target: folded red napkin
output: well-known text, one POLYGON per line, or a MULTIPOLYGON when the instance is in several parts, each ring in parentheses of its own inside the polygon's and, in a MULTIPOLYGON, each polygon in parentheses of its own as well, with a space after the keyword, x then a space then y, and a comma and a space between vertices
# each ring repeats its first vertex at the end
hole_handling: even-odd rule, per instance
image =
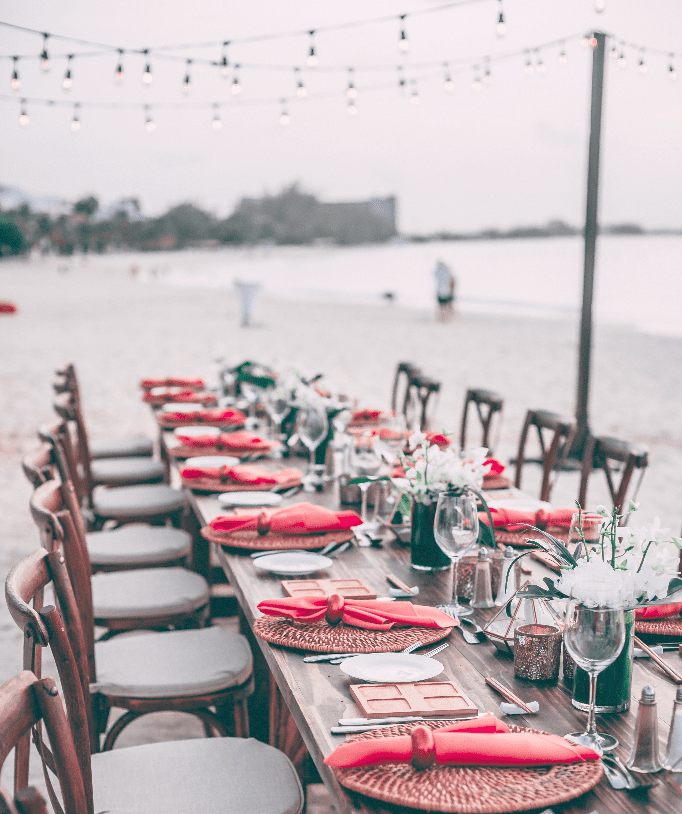
POLYGON ((488 466, 489 467, 487 471, 484 475, 484 479, 489 478, 496 477, 502 474, 505 468, 504 464, 503 464, 495 458, 491 458, 484 461, 483 465, 484 467, 488 466))
MULTIPOLYGON (((574 509, 555 509, 545 510, 541 509, 536 512, 520 510, 497 508, 490 508, 494 527, 517 531, 522 531, 527 527, 521 524, 534 526, 540 529, 551 527, 570 528, 571 520, 574 513, 574 509)), ((486 512, 479 512, 479 520, 487 525, 488 521, 486 512)))
POLYGON ((682 612, 682 603, 675 603, 673 604, 659 605, 636 609, 635 616, 637 620, 653 620, 671 616, 679 619, 680 612, 682 612))
POLYGON ((363 521, 354 511, 342 511, 334 512, 307 502, 302 502, 270 513, 265 512, 216 517, 208 524, 216 531, 254 530, 263 527, 263 515, 265 515, 270 530, 280 534, 301 535, 340 530, 347 530, 363 521))
POLYGON ((276 472, 269 472, 262 467, 256 466, 239 465, 235 466, 207 467, 185 467, 180 470, 181 477, 188 480, 203 478, 215 479, 221 483, 231 482, 248 485, 273 484, 286 483, 296 479, 300 480, 301 472, 296 469, 286 469, 276 472))
POLYGON ((441 433, 431 432, 426 432, 425 434, 427 439, 431 445, 436 445, 441 448, 445 448, 449 447, 451 443, 451 439, 447 436, 441 433))
POLYGON ((227 424, 243 425, 246 420, 245 414, 238 410, 217 408, 208 408, 203 410, 192 412, 176 411, 163 413, 161 419, 166 422, 175 422, 184 421, 201 423, 204 422, 223 422, 227 424))
POLYGON ((375 765, 392 762, 414 763, 416 757, 424 768, 433 762, 443 765, 480 766, 540 766, 598 759, 597 753, 589 748, 572 744, 559 736, 526 732, 512 733, 499 721, 499 728, 493 729, 484 715, 483 718, 433 730, 420 726, 415 728, 410 735, 371 739, 362 739, 341 744, 324 760, 325 764, 341 768, 375 765), (476 725, 481 719, 485 725, 476 725))
POLYGON ((177 436, 183 445, 191 447, 215 447, 219 449, 235 451, 258 451, 263 449, 267 449, 271 446, 268 441, 255 434, 243 431, 238 431, 231 433, 222 433, 218 435, 212 435, 186 436, 178 433, 177 436))
POLYGON ((176 391, 167 391, 163 393, 155 393, 147 392, 142 395, 142 399, 145 401, 152 401, 167 398, 176 401, 189 401, 196 395, 195 391, 188 389, 181 389, 176 391))
POLYGON ((382 411, 378 410, 363 409, 354 411, 351 421, 353 422, 358 421, 370 421, 379 419, 382 411))
POLYGON ((345 599, 336 594, 329 597, 307 596, 268 600, 259 603, 258 609, 265 614, 271 616, 285 616, 299 621, 312 622, 327 618, 331 625, 340 622, 356 627, 372 630, 390 630, 394 625, 405 626, 415 626, 444 629, 456 626, 459 622, 436 608, 417 605, 407 602, 398 603, 374 600, 357 600, 345 599))
POLYGON ((169 377, 167 378, 149 378, 143 379, 140 383, 140 387, 144 389, 149 389, 157 387, 170 387, 174 386, 183 387, 204 388, 205 384, 203 378, 185 377, 169 377))

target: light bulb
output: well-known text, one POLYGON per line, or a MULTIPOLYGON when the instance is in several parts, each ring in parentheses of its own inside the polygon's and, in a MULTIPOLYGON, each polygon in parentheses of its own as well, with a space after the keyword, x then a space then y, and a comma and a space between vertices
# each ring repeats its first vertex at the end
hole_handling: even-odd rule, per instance
POLYGON ((411 94, 410 99, 410 104, 415 105, 415 106, 420 104, 420 98, 417 90, 415 89, 414 89, 411 94))
POLYGON ((81 129, 81 124, 78 118, 74 118, 71 123, 70 127, 72 132, 77 132, 81 129))
POLYGON ((581 45, 586 48, 589 47, 590 41, 590 36, 586 33, 581 40, 581 45))
POLYGON ((117 84, 122 84, 123 80, 123 69, 122 64, 119 63, 116 69, 114 79, 117 84))
POLYGON ((49 57, 47 51, 44 50, 41 54, 41 67, 42 71, 47 72, 50 70, 50 62, 49 57))
POLYGON ((348 86, 346 93, 348 99, 353 99, 357 98, 358 92, 357 94, 357 90, 352 83, 348 86))
MULTIPOLYGON (((29 125, 29 117, 27 113, 25 108, 22 106, 20 113, 19 121, 19 125, 23 127, 29 125)), ((22 102, 22 105, 26 103, 22 102)))
POLYGON ((558 60, 560 64, 566 64, 568 60, 566 54, 564 50, 563 49, 559 55, 558 60))
POLYGON ((352 100, 348 102, 347 109, 347 114, 352 117, 353 116, 357 115, 358 110, 354 102, 352 100))
POLYGON ((186 72, 183 83, 183 93, 187 94, 190 90, 191 81, 190 68, 192 61, 188 59, 186 65, 186 72))
POLYGON ((595 0, 595 10, 597 13, 601 13, 604 11, 605 7, 605 0, 595 0))
POLYGON ((143 84, 149 85, 152 83, 153 79, 151 71, 151 67, 149 63, 147 63, 144 70, 143 77, 143 84))
POLYGON ((529 76, 533 74, 534 70, 532 63, 529 57, 524 67, 524 73, 529 76))
POLYGON ((18 72, 17 67, 17 58, 14 58, 14 67, 11 80, 11 87, 13 91, 17 91, 21 88, 21 83, 18 72))
POLYGON ((446 75, 444 82, 444 90, 448 92, 453 92, 454 90, 454 84, 450 76, 446 75))
POLYGON ((644 55, 642 54, 639 64, 638 68, 639 72, 643 75, 647 74, 648 70, 648 68, 644 60, 644 55))
POLYGON ((503 37, 506 33, 506 26, 503 14, 501 10, 499 16, 496 26, 496 32, 498 37, 503 37))
POLYGON ((220 131, 222 128, 222 122, 220 118, 216 115, 213 119, 211 125, 213 130, 216 131, 220 131))
POLYGON ((621 51, 620 55, 619 55, 617 63, 620 68, 625 68, 627 64, 627 61, 623 51, 621 51))
POLYGON ((673 53, 670 56, 671 61, 669 65, 668 74, 669 77, 671 81, 675 81, 677 78, 676 70, 672 61, 673 57, 673 53))
POLYGON ((280 117, 279 121, 281 126, 288 126, 290 123, 290 119, 289 115, 285 109, 281 114, 280 117))
POLYGON ((480 79, 481 78, 475 77, 472 83, 472 90, 476 92, 481 91, 482 87, 482 83, 480 79))
POLYGON ((230 73, 229 65, 226 56, 223 56, 221 63, 221 72, 223 77, 228 77, 230 73))
POLYGON ((297 88, 296 93, 299 98, 305 98, 307 95, 307 90, 303 84, 303 83, 299 81, 297 88))
POLYGON ((487 67, 484 74, 483 78, 483 82, 486 84, 492 84, 493 79, 492 76, 491 71, 489 67, 487 67))
POLYGON ((146 120, 145 124, 145 128, 147 132, 154 132, 156 128, 156 123, 149 116, 146 120))
POLYGON ((71 71, 67 70, 63 80, 63 90, 68 90, 72 87, 72 82, 71 71))
POLYGON ((235 75, 231 88, 231 93, 236 96, 240 94, 242 90, 241 85, 240 85, 237 77, 235 75))
POLYGON ((617 47, 615 41, 611 49, 610 54, 611 58, 615 60, 616 59, 618 58, 618 52, 617 47))
POLYGON ((535 69, 536 69, 538 73, 543 74, 546 72, 546 66, 540 57, 540 61, 536 63, 535 69))
POLYGON ((309 53, 307 58, 306 63, 308 67, 313 68, 317 66, 318 62, 317 56, 315 52, 314 37, 315 31, 310 29, 309 33, 310 39, 310 46, 309 53))
POLYGON ((398 44, 399 50, 403 53, 407 53, 409 50, 409 42, 406 37, 406 33, 403 29, 400 33, 399 46, 398 44))

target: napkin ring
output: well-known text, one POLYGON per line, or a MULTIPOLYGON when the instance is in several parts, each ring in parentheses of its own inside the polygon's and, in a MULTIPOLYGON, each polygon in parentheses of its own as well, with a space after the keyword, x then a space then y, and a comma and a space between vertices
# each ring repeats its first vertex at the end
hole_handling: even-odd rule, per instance
POLYGON ((425 726, 416 726, 410 734, 412 745, 412 754, 411 763, 414 768, 418 770, 427 769, 433 765, 435 761, 436 752, 434 735, 432 730, 425 726))
POLYGON ((266 511, 262 511, 258 514, 257 521, 257 531, 260 536, 266 535, 270 530, 270 519, 266 511))
POLYGON ((224 484, 231 480, 230 475, 230 468, 226 465, 220 466, 219 475, 220 484, 224 484))
POLYGON ((548 523, 548 515, 547 511, 543 509, 539 509, 536 513, 535 524, 536 528, 540 530, 546 530, 548 523))
POLYGON ((326 620, 330 626, 337 626, 342 620, 345 604, 345 600, 340 594, 333 594, 328 598, 327 603, 326 620))

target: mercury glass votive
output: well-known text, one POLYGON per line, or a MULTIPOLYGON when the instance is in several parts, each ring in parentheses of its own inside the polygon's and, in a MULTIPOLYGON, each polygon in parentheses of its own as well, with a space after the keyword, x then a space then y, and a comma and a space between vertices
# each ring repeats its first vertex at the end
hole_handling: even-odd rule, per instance
POLYGON ((546 680, 553 680, 558 678, 562 640, 562 633, 559 628, 551 625, 533 624, 517 627, 514 632, 514 670, 517 677, 535 681, 546 680))

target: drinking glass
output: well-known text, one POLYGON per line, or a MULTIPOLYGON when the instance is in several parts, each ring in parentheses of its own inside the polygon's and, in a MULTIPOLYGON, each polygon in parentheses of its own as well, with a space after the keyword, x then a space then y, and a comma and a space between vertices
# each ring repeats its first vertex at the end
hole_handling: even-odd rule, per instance
POLYGON ((240 389, 242 394, 248 403, 248 417, 246 425, 249 429, 254 430, 258 428, 259 424, 256 414, 258 398, 261 391, 257 386, 250 382, 240 381, 240 389))
POLYGON ((382 455, 389 464, 394 463, 400 451, 404 449, 407 439, 407 431, 405 417, 401 414, 393 412, 383 423, 379 431, 379 450, 382 455))
POLYGON ((468 615, 472 613, 472 609, 459 604, 457 594, 458 563, 461 558, 475 547, 478 537, 479 521, 475 495, 467 492, 446 491, 439 494, 434 521, 434 537, 439 547, 452 560, 452 599, 450 603, 438 606, 439 609, 453 617, 468 615))
POLYGON ((326 408, 319 400, 309 400, 304 406, 299 409, 297 431, 300 440, 308 448, 310 455, 310 462, 308 472, 303 481, 305 491, 310 492, 315 491, 316 487, 322 485, 321 471, 325 466, 318 467, 315 462, 315 451, 328 433, 328 424, 326 408))
POLYGON ((574 660, 589 676, 589 705, 586 731, 571 733, 568 737, 600 753, 613 750, 618 744, 617 738, 597 731, 595 721, 595 705, 597 676, 618 657, 625 643, 625 616, 620 588, 616 583, 604 581, 585 581, 573 587, 568 604, 563 637, 566 650, 574 660))
MULTIPOLYGON (((353 477, 370 477, 376 475, 381 467, 381 458, 377 451, 375 442, 367 435, 363 435, 355 441, 351 449, 350 465, 353 477)), ((378 525, 377 521, 369 522, 367 515, 367 492, 372 484, 371 480, 358 484, 361 491, 361 514, 362 524, 358 527, 359 531, 376 529, 378 525)))
POLYGON ((282 421, 290 406, 285 389, 280 387, 274 387, 266 392, 265 401, 265 408, 272 422, 276 439, 280 440, 282 430, 281 429, 282 421))
POLYGON ((570 551, 576 556, 574 552, 574 547, 579 545, 582 546, 578 550, 578 555, 583 558, 586 556, 584 551, 583 538, 590 552, 600 543, 600 533, 604 518, 599 514, 582 510, 583 511, 576 511, 572 516, 568 539, 568 546, 570 551))

